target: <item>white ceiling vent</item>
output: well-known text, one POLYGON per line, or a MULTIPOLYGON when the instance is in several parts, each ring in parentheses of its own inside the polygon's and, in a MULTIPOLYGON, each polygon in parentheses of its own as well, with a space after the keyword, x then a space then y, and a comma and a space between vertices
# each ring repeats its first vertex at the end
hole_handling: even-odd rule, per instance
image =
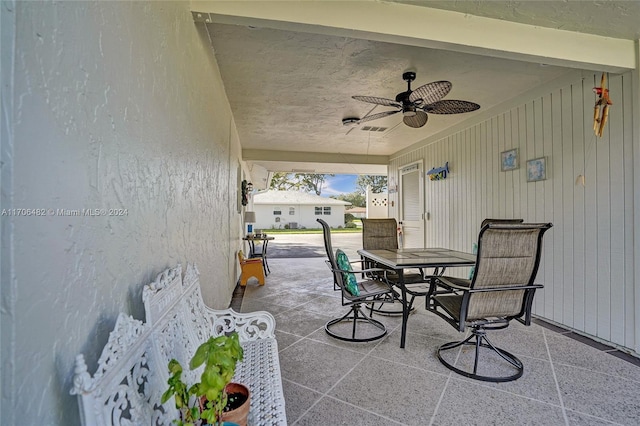
POLYGON ((368 126, 364 126, 360 129, 364 131, 375 132, 383 132, 387 130, 387 127, 368 126))

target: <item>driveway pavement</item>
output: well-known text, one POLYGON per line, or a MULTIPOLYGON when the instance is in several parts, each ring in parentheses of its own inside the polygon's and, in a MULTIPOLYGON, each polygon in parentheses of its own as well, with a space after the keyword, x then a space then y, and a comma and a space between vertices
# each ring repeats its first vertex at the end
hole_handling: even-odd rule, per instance
MULTIPOLYGON (((303 258, 326 257, 323 238, 323 234, 270 234, 276 238, 268 244, 268 258, 303 258)), ((332 244, 334 251, 340 247, 352 260, 358 259, 357 250, 362 248, 362 233, 332 233, 332 244)))

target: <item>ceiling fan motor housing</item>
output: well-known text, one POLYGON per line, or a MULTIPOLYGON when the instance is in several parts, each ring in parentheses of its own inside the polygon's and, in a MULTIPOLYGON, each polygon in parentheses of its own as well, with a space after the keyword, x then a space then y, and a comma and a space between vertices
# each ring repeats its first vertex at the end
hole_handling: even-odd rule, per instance
POLYGON ((411 104, 406 103, 403 103, 403 107, 402 110, 403 116, 407 117, 411 117, 416 115, 416 106, 411 104))
POLYGON ((406 92, 399 93, 396 97, 396 101, 402 103, 402 110, 403 116, 408 117, 412 117, 416 115, 416 105, 408 99, 413 91, 411 89, 411 82, 415 80, 416 76, 416 72, 409 71, 402 74, 403 80, 407 82, 408 86, 406 92))

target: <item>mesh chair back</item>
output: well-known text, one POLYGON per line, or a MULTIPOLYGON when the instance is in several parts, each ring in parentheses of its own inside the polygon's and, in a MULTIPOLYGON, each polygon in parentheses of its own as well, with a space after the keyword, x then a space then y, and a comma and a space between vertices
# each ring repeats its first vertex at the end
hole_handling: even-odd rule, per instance
POLYGON ((320 223, 323 229, 324 244, 330 266, 333 272, 334 278, 334 282, 340 289, 344 289, 342 275, 342 274, 335 271, 339 270, 332 247, 331 238, 331 234, 329 225, 322 219, 317 219, 317 222, 320 223))
POLYGON ((363 249, 367 250, 398 249, 397 226, 397 221, 393 218, 385 218, 383 219, 362 219, 363 231, 362 230, 363 245, 363 249))
POLYGON ((485 226, 490 223, 501 224, 515 224, 522 223, 525 221, 522 219, 499 219, 487 218, 482 221, 481 225, 481 229, 485 226))
POLYGON ((334 253, 332 248, 330 228, 328 224, 322 219, 317 219, 317 222, 320 223, 323 229, 324 246, 326 251, 327 256, 332 266, 336 265, 334 253))
MULTIPOLYGON (((479 237, 478 252, 476 265, 470 288, 474 290, 499 287, 526 286, 533 284, 539 265, 542 247, 542 235, 553 225, 549 224, 496 224, 492 223, 482 228, 479 237)), ((466 317, 467 321, 491 317, 499 317, 518 316, 523 312, 525 299, 525 290, 510 290, 502 291, 472 293, 469 298, 469 303, 466 317)))

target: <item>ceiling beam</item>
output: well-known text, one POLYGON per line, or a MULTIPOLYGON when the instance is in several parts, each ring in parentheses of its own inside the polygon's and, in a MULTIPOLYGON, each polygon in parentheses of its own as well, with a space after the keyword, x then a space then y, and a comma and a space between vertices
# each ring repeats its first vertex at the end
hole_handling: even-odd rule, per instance
POLYGON ((247 161, 277 161, 281 162, 312 163, 356 164, 384 165, 388 165, 389 161, 389 156, 383 155, 376 155, 333 153, 303 152, 295 151, 281 151, 253 149, 242 149, 242 160, 247 161))
POLYGON ((348 1, 316 1, 300 0, 278 1, 236 1, 211 0, 191 2, 191 8, 195 22, 234 24, 349 37, 446 50, 574 68, 619 73, 636 68, 636 52, 633 40, 627 40, 530 25, 433 8, 372 0, 348 1))

